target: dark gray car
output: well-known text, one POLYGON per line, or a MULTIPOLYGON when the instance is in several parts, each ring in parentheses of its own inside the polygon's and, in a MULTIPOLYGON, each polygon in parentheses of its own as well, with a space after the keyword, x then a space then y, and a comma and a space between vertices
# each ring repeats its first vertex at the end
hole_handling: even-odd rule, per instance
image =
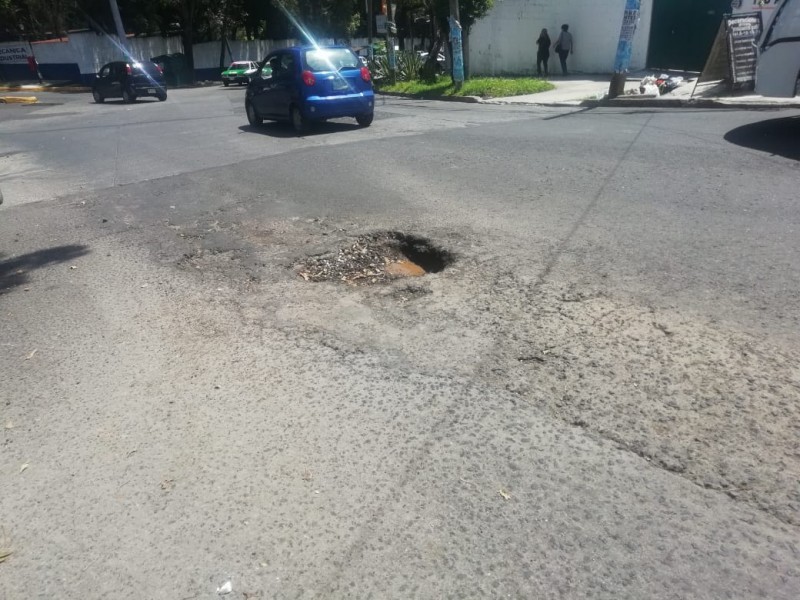
POLYGON ((122 98, 124 102, 133 102, 138 98, 144 96, 152 96, 163 102, 167 97, 167 90, 161 68, 152 62, 144 61, 140 63, 119 61, 109 63, 103 66, 97 76, 92 88, 93 97, 96 102, 101 103, 107 98, 122 98))

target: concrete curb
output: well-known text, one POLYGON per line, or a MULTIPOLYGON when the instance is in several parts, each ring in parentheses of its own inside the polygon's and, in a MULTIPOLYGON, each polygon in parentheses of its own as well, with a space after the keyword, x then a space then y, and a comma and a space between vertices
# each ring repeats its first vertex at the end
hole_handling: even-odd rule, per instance
POLYGON ((31 104, 39 102, 36 96, 0 96, 0 103, 9 104, 31 104))
MULTIPOLYGON (((41 92, 64 93, 89 93, 93 90, 90 86, 80 85, 74 85, 52 86, 31 84, 31 85, 16 86, 12 85, 0 85, 0 92, 41 92)), ((222 86, 221 82, 213 81, 203 81, 190 85, 168 86, 167 90, 182 89, 188 89, 206 87, 222 86)))
POLYGON ((474 96, 443 96, 431 97, 422 95, 398 93, 399 92, 394 92, 376 91, 375 93, 379 95, 411 99, 420 100, 437 100, 453 102, 470 103, 481 103, 486 102, 482 98, 474 96))
POLYGON ((800 108, 800 102, 787 102, 783 103, 773 102, 744 102, 732 100, 728 101, 720 99, 638 99, 619 98, 596 101, 587 101, 580 104, 585 107, 638 107, 695 108, 710 108, 735 110, 769 110, 789 108, 800 108))
POLYGON ((645 98, 621 98, 597 100, 541 102, 529 101, 515 101, 488 99, 473 96, 461 97, 444 96, 440 97, 430 97, 392 92, 376 91, 380 95, 413 99, 503 105, 536 106, 560 108, 602 108, 606 107, 643 108, 677 108, 747 110, 762 110, 793 109, 800 108, 800 102, 741 102, 713 99, 645 98))
POLYGON ((66 93, 82 93, 91 92, 91 88, 83 86, 73 86, 53 87, 32 85, 30 86, 0 86, 0 92, 43 92, 66 93))
POLYGON ((718 99, 701 99, 693 100, 671 99, 646 99, 640 98, 628 99, 619 98, 615 99, 550 102, 530 102, 498 101, 490 99, 481 101, 481 103, 507 105, 520 105, 565 108, 601 108, 608 107, 641 108, 707 108, 737 110, 771 110, 800 108, 800 102, 788 102, 784 103, 768 102, 742 102, 726 101, 718 99))

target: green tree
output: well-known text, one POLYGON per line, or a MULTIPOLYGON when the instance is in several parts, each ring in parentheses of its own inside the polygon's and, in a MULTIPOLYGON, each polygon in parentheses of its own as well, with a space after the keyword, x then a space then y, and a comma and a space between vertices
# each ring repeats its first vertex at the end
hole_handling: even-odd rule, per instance
POLYGON ((76 0, 0 0, 0 20, 6 37, 21 37, 36 38, 61 37, 73 23, 77 7, 76 0))

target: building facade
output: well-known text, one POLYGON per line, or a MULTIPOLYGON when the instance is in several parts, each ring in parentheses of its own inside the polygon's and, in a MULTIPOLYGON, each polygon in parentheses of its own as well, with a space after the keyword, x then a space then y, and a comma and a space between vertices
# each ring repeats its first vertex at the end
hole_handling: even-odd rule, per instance
MULTIPOLYGON (((587 73, 612 73, 626 0, 495 0, 495 5, 488 15, 473 25, 469 41, 469 56, 471 73, 477 75, 533 74, 536 67, 536 40, 542 28, 546 28, 554 40, 564 22, 569 24, 576 50, 569 60, 571 71, 587 73)), ((779 0, 641 0, 640 20, 633 43, 633 50, 630 71, 647 68, 701 71, 725 13, 753 10, 769 11, 779 0)), ((551 72, 559 72, 557 56, 551 55, 551 72)))

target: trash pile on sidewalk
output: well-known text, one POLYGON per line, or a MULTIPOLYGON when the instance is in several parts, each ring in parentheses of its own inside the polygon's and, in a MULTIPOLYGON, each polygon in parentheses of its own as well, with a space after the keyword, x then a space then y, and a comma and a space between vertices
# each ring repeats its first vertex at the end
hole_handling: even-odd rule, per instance
POLYGON ((670 76, 666 74, 662 74, 657 77, 652 75, 647 76, 642 79, 638 88, 631 89, 626 92, 627 95, 639 95, 643 97, 657 97, 671 92, 685 82, 684 77, 680 76, 670 76))

